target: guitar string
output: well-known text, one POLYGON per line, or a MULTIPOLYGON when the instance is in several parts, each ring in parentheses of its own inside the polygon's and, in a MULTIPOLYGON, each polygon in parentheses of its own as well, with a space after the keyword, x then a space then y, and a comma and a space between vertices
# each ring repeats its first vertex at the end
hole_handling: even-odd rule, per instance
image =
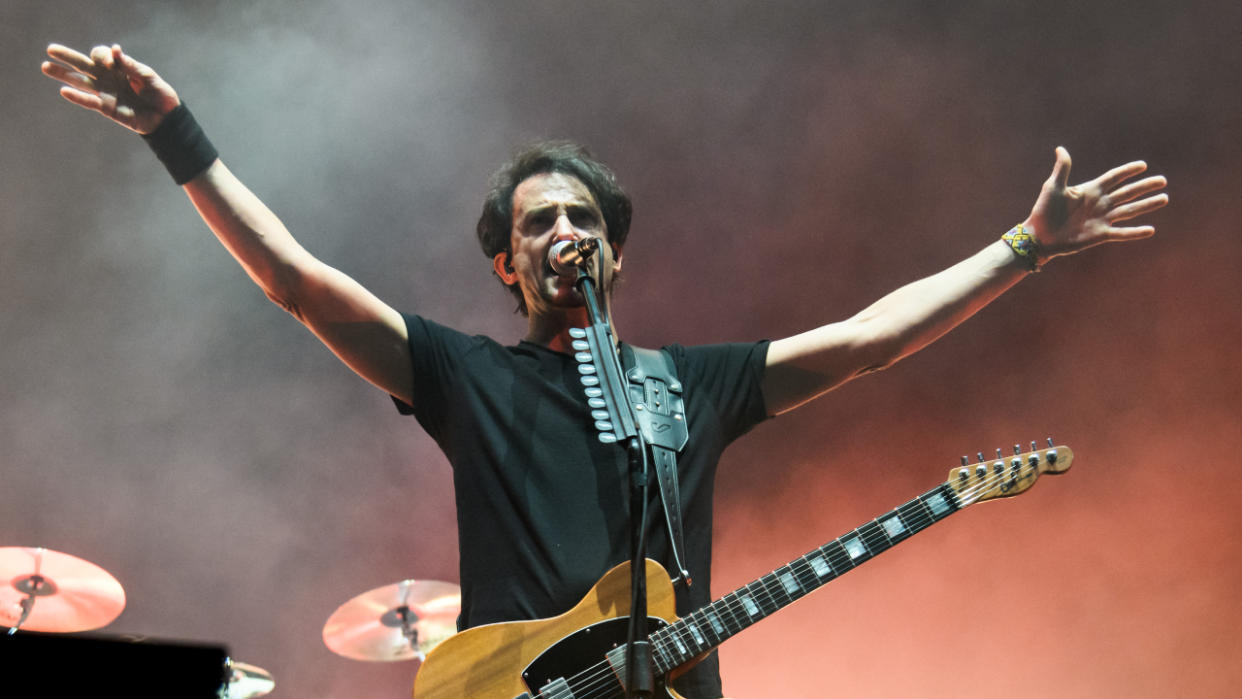
MULTIPOLYGON (((721 602, 726 602, 719 610, 726 612, 732 617, 736 619, 739 611, 746 614, 745 618, 746 624, 736 624, 738 628, 734 630, 725 638, 713 644, 702 653, 710 652, 733 635, 798 599, 786 590, 784 596, 789 598, 789 602, 781 603, 776 598, 776 594, 769 588, 769 584, 760 582, 765 578, 777 573, 778 568, 747 585, 721 597, 718 601, 689 614, 685 619, 681 619, 650 634, 647 639, 651 640, 654 637, 673 637, 679 632, 674 628, 677 623, 690 619, 700 612, 721 602), (765 598, 767 603, 776 607, 757 620, 747 611, 741 590, 745 590, 755 598, 765 598), (758 592, 748 589, 755 583, 761 583, 758 592), (736 597, 736 600, 726 601, 731 596, 736 597)), ((576 698, 580 696, 584 699, 592 699, 596 697, 609 697, 608 692, 623 688, 607 660, 603 660, 565 679, 567 685, 571 686, 572 696, 576 698), (602 690, 606 694, 595 694, 596 690, 602 690)), ((985 478, 956 492, 959 503, 956 511, 976 502, 983 493, 996 487, 1006 480, 1012 480, 1021 477, 1021 472, 1013 475, 1008 468, 998 472, 990 469, 985 478)), ((796 578, 800 572, 806 573, 811 564, 805 560, 806 554, 781 567, 793 569, 801 566, 801 570, 794 570, 796 578)), ((680 647, 681 653, 686 653, 682 639, 665 638, 664 643, 673 642, 680 647)), ((863 525, 851 531, 862 540, 865 536, 860 530, 867 525, 863 525)), ((824 584, 857 567, 853 566, 824 582, 824 584)), ((545 696, 541 690, 533 695, 532 699, 539 699, 545 696)), ((933 519, 918 531, 921 531, 940 520, 933 519)), ((885 537, 889 542, 890 547, 895 544, 889 534, 885 531, 885 537)), ((829 543, 836 543, 851 534, 845 534, 829 543)), ((803 596, 815 590, 818 586, 808 591, 804 591, 803 596)), ((871 523, 877 522, 887 514, 875 519, 871 523)), ((756 605, 761 613, 764 607, 756 605)), ((653 652, 659 651, 653 643, 653 652)), ((921 502, 922 495, 914 500, 921 502)), ((624 670, 624 663, 617 670, 624 670)), ((701 654, 695 652, 691 657, 701 654)), ((926 513, 921 517, 930 517, 926 513)), ((898 512, 899 507, 891 512, 898 512)), ((811 573, 815 574, 812 567, 811 573)))

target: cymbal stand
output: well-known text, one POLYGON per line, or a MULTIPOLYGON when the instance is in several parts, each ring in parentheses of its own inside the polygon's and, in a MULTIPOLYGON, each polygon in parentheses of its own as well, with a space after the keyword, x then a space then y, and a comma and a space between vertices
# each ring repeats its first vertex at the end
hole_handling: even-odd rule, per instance
POLYGON ((14 625, 8 630, 7 635, 14 635, 30 616, 37 598, 41 596, 48 596, 56 593, 57 589, 53 582, 36 573, 13 582, 13 587, 27 596, 19 602, 22 612, 20 617, 14 625))

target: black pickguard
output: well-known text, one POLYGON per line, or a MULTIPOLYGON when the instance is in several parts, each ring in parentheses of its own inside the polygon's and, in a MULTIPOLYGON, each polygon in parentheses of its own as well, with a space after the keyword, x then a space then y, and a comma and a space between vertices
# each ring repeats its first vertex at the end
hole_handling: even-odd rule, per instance
MULTIPOLYGON (((551 688, 546 695, 549 699, 624 698, 624 687, 607 658, 607 653, 626 644, 628 617, 618 617, 597 622, 584 627, 564 637, 546 649, 525 668, 522 677, 531 694, 537 696, 550 682, 565 681, 559 691, 551 688)), ((665 686, 665 677, 656 677, 655 699, 674 699, 665 686)), ((656 617, 648 617, 649 632, 668 625, 664 620, 656 617)))

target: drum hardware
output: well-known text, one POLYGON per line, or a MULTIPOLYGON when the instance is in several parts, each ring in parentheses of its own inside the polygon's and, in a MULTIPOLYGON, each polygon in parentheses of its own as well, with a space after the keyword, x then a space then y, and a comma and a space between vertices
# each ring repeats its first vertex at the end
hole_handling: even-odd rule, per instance
POLYGON ((230 658, 226 660, 227 679, 220 692, 220 699, 250 699, 268 694, 275 688, 275 682, 271 673, 259 667, 235 661, 230 658))

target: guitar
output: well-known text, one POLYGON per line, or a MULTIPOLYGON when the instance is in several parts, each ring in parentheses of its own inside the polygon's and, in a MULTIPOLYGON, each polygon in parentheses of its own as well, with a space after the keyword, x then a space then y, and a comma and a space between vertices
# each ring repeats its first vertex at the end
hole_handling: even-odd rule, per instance
MULTIPOLYGON (((982 458, 971 466, 966 456, 945 483, 682 618, 676 617, 673 588, 668 574, 657 562, 646 560, 651 653, 657 679, 656 698, 682 699, 667 683, 730 637, 933 524, 974 503, 1017 495, 1029 489, 1042 474, 1054 475, 1068 471, 1074 457, 1070 448, 1048 442, 1048 448, 1021 453, 1016 445, 1013 457, 982 458)), ((599 699, 624 697, 625 646, 630 600, 630 564, 626 562, 607 572, 575 607, 554 618, 477 626, 452 636, 429 652, 415 679, 413 699, 599 699)))

